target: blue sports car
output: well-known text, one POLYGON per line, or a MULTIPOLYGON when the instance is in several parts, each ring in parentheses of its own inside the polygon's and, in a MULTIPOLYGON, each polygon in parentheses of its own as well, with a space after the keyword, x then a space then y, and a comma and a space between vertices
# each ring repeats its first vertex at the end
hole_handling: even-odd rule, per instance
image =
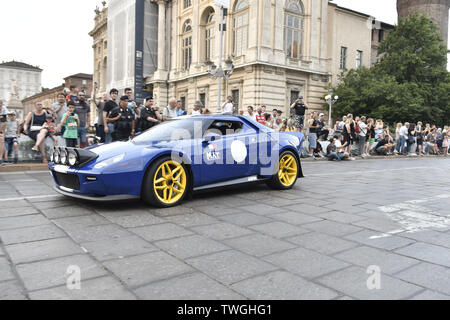
POLYGON ((130 198, 140 198, 148 204, 159 207, 170 207, 180 204, 186 196, 196 191, 259 181, 264 181, 272 188, 286 190, 293 187, 299 177, 303 177, 300 155, 304 137, 302 133, 278 133, 246 117, 227 115, 206 115, 202 116, 186 116, 162 123, 136 136, 128 141, 121 141, 106 145, 98 145, 83 149, 56 147, 51 154, 49 168, 56 184, 55 190, 66 196, 97 201, 106 201, 130 198))

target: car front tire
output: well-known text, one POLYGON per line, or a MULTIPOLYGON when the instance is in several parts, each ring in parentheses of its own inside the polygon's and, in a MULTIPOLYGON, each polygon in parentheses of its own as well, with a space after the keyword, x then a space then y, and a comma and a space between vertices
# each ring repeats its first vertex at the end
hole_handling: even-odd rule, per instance
POLYGON ((189 179, 188 172, 183 164, 173 160, 169 157, 164 157, 155 161, 150 167, 144 179, 143 185, 142 198, 143 201, 153 206, 161 208, 167 208, 179 205, 184 199, 189 192, 189 179))

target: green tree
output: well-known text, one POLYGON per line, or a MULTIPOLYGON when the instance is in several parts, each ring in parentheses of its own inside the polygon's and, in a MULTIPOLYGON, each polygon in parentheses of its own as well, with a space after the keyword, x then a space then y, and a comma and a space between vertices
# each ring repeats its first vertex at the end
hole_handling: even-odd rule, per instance
POLYGON ((334 115, 340 116, 350 113, 384 119, 388 123, 411 121, 410 122, 424 121, 435 123, 439 125, 448 124, 450 117, 450 76, 447 70, 447 51, 437 27, 431 19, 424 15, 415 14, 400 21, 398 26, 390 32, 379 48, 379 54, 383 58, 370 69, 362 68, 343 73, 335 90, 340 99, 335 105, 334 115))

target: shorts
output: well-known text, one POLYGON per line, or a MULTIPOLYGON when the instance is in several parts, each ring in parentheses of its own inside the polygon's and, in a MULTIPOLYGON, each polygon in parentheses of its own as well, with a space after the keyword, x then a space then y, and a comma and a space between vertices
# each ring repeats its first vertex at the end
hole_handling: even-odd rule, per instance
POLYGON ((18 138, 16 137, 12 137, 14 138, 5 138, 5 143, 9 146, 13 145, 14 143, 18 143, 18 138))
POLYGON ((418 146, 422 146, 423 144, 423 138, 419 137, 417 137, 417 144, 418 146))
POLYGON ((317 147, 317 134, 315 133, 309 133, 308 136, 308 140, 310 145, 310 149, 316 149, 317 147))
POLYGON ((381 146, 376 149, 376 150, 378 153, 382 153, 386 150, 386 146, 381 146))
POLYGON ((375 138, 371 138, 369 141, 370 146, 371 145, 375 143, 375 138))
POLYGON ((305 118, 304 114, 303 116, 298 115, 294 115, 294 124, 295 128, 300 129, 302 129, 303 131, 304 126, 304 122, 305 118))

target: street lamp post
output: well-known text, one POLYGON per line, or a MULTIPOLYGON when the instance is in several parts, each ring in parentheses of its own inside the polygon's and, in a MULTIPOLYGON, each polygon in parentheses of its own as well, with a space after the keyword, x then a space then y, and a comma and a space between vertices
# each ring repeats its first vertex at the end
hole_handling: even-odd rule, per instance
POLYGON ((332 106, 338 101, 339 97, 338 96, 334 96, 333 98, 334 90, 330 88, 329 93, 325 98, 325 99, 329 105, 329 125, 331 129, 332 127, 332 123, 331 125, 332 117, 332 106))
POLYGON ((206 71, 210 74, 211 78, 215 80, 218 79, 218 112, 220 113, 222 112, 221 107, 221 100, 222 86, 223 78, 228 80, 233 73, 234 69, 233 61, 229 57, 225 62, 225 66, 222 65, 223 55, 223 46, 224 32, 226 29, 226 24, 224 18, 227 14, 227 10, 222 5, 221 10, 220 27, 220 47, 219 66, 216 66, 213 62, 209 60, 205 63, 206 65, 206 71))

